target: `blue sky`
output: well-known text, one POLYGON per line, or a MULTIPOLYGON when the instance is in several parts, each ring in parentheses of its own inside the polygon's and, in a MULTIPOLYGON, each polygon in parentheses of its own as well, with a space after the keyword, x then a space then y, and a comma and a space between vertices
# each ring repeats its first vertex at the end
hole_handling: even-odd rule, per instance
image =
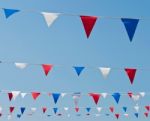
MULTIPOLYGON (((62 16, 56 20, 56 21, 49 29, 47 26, 43 18, 40 14, 32 12, 21 12, 12 16, 7 21, 2 10, 0 10, 0 30, 1 36, 0 43, 0 56, 2 61, 15 61, 33 63, 47 63, 59 65, 65 65, 62 67, 55 67, 50 74, 46 78, 40 66, 30 66, 23 70, 19 70, 12 64, 1 64, 0 72, 1 74, 0 85, 0 89, 11 90, 19 90, 27 92, 35 91, 58 92, 66 92, 70 93, 75 92, 81 92, 85 93, 92 92, 106 92, 110 93, 117 92, 127 92, 129 91, 138 92, 142 91, 149 92, 149 81, 150 77, 149 73, 150 67, 149 66, 150 62, 149 53, 149 24, 150 24, 149 20, 142 20, 139 22, 132 44, 130 42, 124 27, 119 19, 98 19, 89 39, 86 38, 79 16, 62 16), (99 71, 95 68, 88 68, 84 70, 80 77, 77 76, 71 66, 75 65, 80 66, 90 66, 95 67, 104 66, 118 68, 130 67, 139 68, 149 68, 148 70, 138 70, 135 80, 134 85, 130 85, 128 78, 123 70, 112 70, 108 78, 104 80, 99 71)), ((147 18, 150 16, 148 11, 150 2, 147 0, 143 1, 131 0, 122 1, 120 0, 115 1, 101 0, 78 0, 74 1, 66 0, 61 1, 59 0, 44 0, 46 1, 28 0, 21 1, 17 0, 7 1, 4 0, 0 2, 0 8, 11 8, 29 11, 30 10, 42 12, 42 11, 53 12, 59 12, 83 15, 90 15, 120 17, 147 18)), ((45 105, 49 107, 55 107, 52 101, 52 99, 45 96, 41 96, 38 101, 33 101, 30 95, 23 99, 19 98, 15 101, 9 102, 6 95, 2 94, 0 97, 1 105, 5 107, 12 105, 20 107, 24 105, 28 108, 32 106, 39 107, 45 105)), ((67 120, 94 120, 117 120, 112 116, 108 117, 104 116, 98 118, 90 117, 89 118, 72 116, 71 118, 59 117, 55 117, 49 118, 42 116, 41 112, 38 110, 34 117, 29 117, 25 116, 19 119, 23 121, 28 120, 35 121, 46 120, 67 120)), ((133 113, 136 112, 132 108, 136 104, 129 100, 127 96, 123 96, 118 106, 111 97, 110 97, 105 100, 100 101, 99 106, 108 108, 108 106, 112 105, 116 106, 116 112, 120 112, 123 114, 121 107, 125 105, 132 109, 128 113, 133 113)), ((60 99, 56 107, 63 107, 65 106, 74 107, 71 97, 67 96, 65 99, 60 99)), ((93 107, 95 106, 91 99, 83 96, 80 102, 80 106, 89 106, 93 107)), ((148 105, 150 100, 148 95, 139 102, 140 106, 148 105)), ((119 120, 137 120, 132 114, 130 118, 126 119, 123 117, 119 120)), ((139 120, 143 120, 144 116, 142 115, 139 120)), ((142 114, 145 110, 141 108, 141 112, 142 114)), ((81 111, 81 115, 85 113, 85 111, 81 111)), ((107 108, 103 113, 108 112, 107 108)), ((6 108, 4 112, 8 112, 6 108)), ((93 111, 92 115, 97 111, 93 111)), ((16 118, 11 119, 16 121, 16 118)), ((3 117, 4 120, 7 117, 3 117)), ((71 113, 74 114, 73 110, 71 113)), ((17 109, 14 116, 17 112, 17 109)))

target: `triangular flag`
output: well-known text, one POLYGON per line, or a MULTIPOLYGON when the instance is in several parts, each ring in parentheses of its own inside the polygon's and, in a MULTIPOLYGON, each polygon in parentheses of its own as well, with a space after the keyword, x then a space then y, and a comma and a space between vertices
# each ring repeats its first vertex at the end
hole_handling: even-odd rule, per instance
POLYGON ((79 67, 75 66, 72 68, 74 68, 78 76, 79 76, 85 67, 79 67))
POLYGON ((111 113, 115 112, 114 111, 114 107, 110 106, 112 107, 109 107, 111 113))
POLYGON ((131 99, 133 94, 132 92, 128 92, 128 95, 131 99))
POLYGON ((16 13, 20 11, 21 10, 9 9, 5 9, 4 7, 3 11, 4 9, 5 17, 7 18, 16 13))
POLYGON ((40 95, 40 93, 38 92, 33 92, 31 93, 34 100, 36 100, 40 95))
POLYGON ((42 107, 43 114, 44 113, 47 111, 47 107, 42 107))
POLYGON ((150 106, 145 106, 146 110, 149 111, 150 111, 150 106))
POLYGON ((56 104, 61 94, 59 93, 52 93, 53 98, 54 100, 55 105, 56 104))
POLYGON ((28 64, 26 63, 15 63, 15 66, 20 69, 22 69, 26 68, 28 64))
POLYGON ((126 73, 128 76, 131 83, 132 85, 135 77, 136 71, 136 69, 126 68, 125 68, 126 73))
POLYGON ((21 114, 17 114, 17 118, 21 118, 21 114))
POLYGON ((130 115, 126 113, 125 112, 124 116, 127 117, 130 115))
POLYGON ((9 107, 10 114, 11 113, 13 112, 15 107, 9 107))
POLYGON ((84 27, 85 33, 86 31, 87 38, 89 38, 91 32, 96 22, 97 18, 98 17, 92 16, 80 16, 80 17, 82 21, 82 23, 84 27))
POLYGON ((0 105, 0 114, 2 111, 2 107, 0 105))
POLYGON ((43 69, 46 76, 48 75, 49 71, 51 71, 53 66, 54 65, 46 64, 42 64, 43 69))
POLYGON ((68 107, 64 107, 64 110, 67 111, 70 109, 68 107))
POLYGON ((128 111, 127 110, 127 107, 123 107, 124 112, 128 111))
POLYGON ((13 94, 12 93, 8 93, 9 100, 11 101, 13 97, 13 94))
POLYGON ((58 110, 58 108, 53 108, 54 113, 56 114, 58 110))
POLYGON ((24 98, 27 94, 28 93, 21 93, 21 97, 24 98))
POLYGON ((79 112, 79 107, 75 107, 75 111, 78 112, 79 112))
POLYGON ((147 94, 144 92, 139 92, 139 94, 143 97, 147 94))
POLYGON ((99 67, 99 69, 101 72, 104 78, 105 78, 109 75, 111 68, 101 67, 99 67))
POLYGON ((140 107, 139 107, 137 103, 135 107, 134 105, 134 109, 137 111, 135 112, 138 112, 140 107))
POLYGON ((86 108, 87 112, 90 112, 91 108, 89 107, 86 108))
POLYGON ((98 104, 99 99, 101 95, 96 93, 89 93, 89 94, 93 99, 96 105, 98 104))
POLYGON ((138 118, 139 114, 137 113, 135 113, 136 118, 138 118))
POLYGON ((102 108, 103 107, 97 107, 97 111, 100 112, 101 112, 102 108))
POLYGON ((102 97, 105 98, 107 97, 108 93, 101 93, 102 97))
POLYGON ((21 114, 23 114, 26 108, 25 107, 21 107, 20 110, 21 110, 21 114))
POLYGON ((136 30, 137 24, 138 26, 139 19, 131 19, 125 18, 121 18, 122 21, 125 27, 131 43, 133 38, 133 37, 136 30))
POLYGON ((65 93, 61 93, 61 96, 62 98, 68 94, 65 93))
POLYGON ((118 119, 120 115, 121 114, 115 114, 115 117, 118 119))
POLYGON ((116 93, 112 94, 112 95, 118 105, 120 98, 120 95, 121 97, 120 93, 116 93))
POLYGON ((20 94, 20 91, 12 91, 13 98, 15 101, 16 97, 20 94))
POLYGON ((132 95, 132 98, 134 101, 138 101, 140 99, 140 95, 132 95))
POLYGON ((145 112, 144 114, 147 118, 149 114, 148 113, 148 112, 145 112))
POLYGON ((81 95, 81 94, 82 93, 78 92, 73 94, 73 99, 76 107, 77 106, 78 106, 79 99, 81 95))
POLYGON ((38 108, 32 107, 31 108, 31 112, 34 113, 37 109, 38 108))
POLYGON ((54 13, 42 12, 42 14, 49 28, 53 23, 56 19, 57 19, 60 14, 61 13, 54 13))

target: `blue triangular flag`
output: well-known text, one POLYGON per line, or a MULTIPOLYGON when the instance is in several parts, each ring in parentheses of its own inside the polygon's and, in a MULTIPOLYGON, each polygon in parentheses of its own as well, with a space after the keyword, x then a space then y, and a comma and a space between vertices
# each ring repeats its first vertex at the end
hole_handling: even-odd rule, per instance
POLYGON ((132 42, 133 37, 137 26, 139 21, 139 19, 131 19, 125 18, 121 18, 122 21, 125 27, 130 40, 132 42))
POLYGON ((89 107, 86 108, 87 112, 90 112, 91 108, 89 107))
POLYGON ((52 93, 53 98, 54 100, 55 105, 56 104, 61 94, 59 93, 52 93))
POLYGON ((56 114, 58 110, 58 108, 53 108, 54 113, 56 114))
POLYGON ((5 17, 7 18, 16 13, 20 11, 21 10, 9 9, 5 9, 4 7, 3 11, 4 9, 5 17))
POLYGON ((123 107, 124 112, 128 111, 127 110, 127 107, 123 107))
POLYGON ((25 110, 25 107, 21 107, 20 110, 21 110, 21 114, 23 114, 25 110))
POLYGON ((135 113, 136 118, 138 118, 138 113, 135 113))
POLYGON ((112 95, 118 105, 120 98, 120 93, 116 93, 112 94, 112 95))
POLYGON ((111 114, 106 114, 104 115, 109 116, 111 114))
POLYGON ((79 76, 85 67, 78 67, 74 66, 73 68, 74 68, 78 76, 79 76))
POLYGON ((52 115, 47 115, 49 117, 52 115))
POLYGON ((20 118, 21 116, 21 114, 17 114, 17 117, 20 118))

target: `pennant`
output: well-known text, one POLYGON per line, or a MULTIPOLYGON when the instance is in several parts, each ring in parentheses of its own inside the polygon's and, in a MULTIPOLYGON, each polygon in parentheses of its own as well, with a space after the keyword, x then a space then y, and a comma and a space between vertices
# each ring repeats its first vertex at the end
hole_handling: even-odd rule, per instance
POLYGON ((48 110, 47 109, 46 107, 42 107, 43 114, 44 113, 48 110))
POLYGON ((28 93, 21 93, 21 97, 24 98, 27 94, 28 93))
POLYGON ((12 119, 12 115, 9 114, 7 117, 8 120, 12 119))
POLYGON ((16 97, 20 94, 20 91, 12 91, 13 98, 15 101, 16 97))
POLYGON ((0 113, 0 118, 2 115, 2 113, 0 113))
POLYGON ((97 107, 97 111, 100 113, 102 109, 102 107, 97 107))
POLYGON ((38 92, 32 92, 32 96, 35 101, 40 95, 40 93, 38 92))
POLYGON ((80 16, 84 29, 86 34, 87 38, 89 38, 90 34, 91 33, 94 26, 96 22, 97 18, 98 17, 92 16, 80 16))
POLYGON ((133 94, 132 92, 128 92, 128 95, 131 99, 133 94))
POLYGON ((135 107, 134 105, 134 109, 136 110, 137 113, 139 110, 139 106, 137 105, 135 107))
POLYGON ((145 92, 139 92, 140 96, 144 97, 146 94, 145 92))
POLYGON ((147 118, 149 114, 146 112, 144 114, 147 118))
POLYGON ((115 117, 118 119, 120 116, 120 114, 115 114, 115 117))
POLYGON ((0 105, 0 114, 2 111, 2 107, 0 105))
POLYGON ((136 30, 137 24, 138 26, 139 19, 133 19, 123 18, 121 19, 124 25, 130 40, 131 43, 133 38, 133 37, 136 30))
POLYGON ((118 105, 120 98, 120 95, 121 97, 120 93, 115 93, 112 95, 118 105))
POLYGON ((137 117, 135 118, 138 118, 139 114, 137 113, 133 114, 137 117))
POLYGON ((124 116, 127 117, 130 115, 126 113, 125 112, 124 116))
POLYGON ((31 112, 34 113, 37 109, 38 108, 32 107, 31 108, 31 112))
POLYGON ((137 69, 125 68, 126 73, 128 76, 131 84, 133 84, 134 78, 135 78, 136 70, 137 69))
POLYGON ((99 67, 99 69, 101 72, 104 78, 107 78, 110 72, 111 68, 101 67, 99 67))
POLYGON ((75 107, 75 111, 78 112, 79 112, 79 107, 75 107))
POLYGON ((53 108, 54 113, 56 114, 58 110, 58 108, 53 108))
POLYGON ((21 118, 21 114, 17 114, 17 118, 21 118))
POLYGON ((89 107, 86 108, 87 112, 90 112, 91 108, 89 107))
POLYGON ((10 114, 11 113, 14 111, 15 107, 9 107, 10 114))
POLYGON ((18 12, 20 12, 20 10, 10 9, 4 9, 6 8, 3 9, 5 14, 6 20, 8 18, 12 15, 18 12))
POLYGON ((60 93, 54 93, 52 94, 54 101, 55 105, 56 104, 60 96, 60 93))
POLYGON ((127 110, 127 107, 123 107, 124 112, 128 111, 127 110))
POLYGON ((111 113, 115 112, 114 111, 114 107, 109 107, 111 113))
POLYGON ((43 69, 46 76, 48 75, 49 71, 51 71, 53 66, 54 65, 46 64, 42 64, 43 69))
POLYGON ((81 93, 79 92, 75 93, 73 95, 74 102, 76 107, 78 105, 79 99, 81 95, 81 93))
POLYGON ((138 101, 140 98, 140 96, 138 95, 132 95, 132 99, 135 101, 138 101))
POLYGON ((65 95, 66 97, 66 93, 61 93, 61 94, 62 99, 65 95))
POLYGON ((105 98, 107 97, 108 93, 101 93, 102 97, 105 98))
POLYGON ((93 93, 89 93, 89 94, 93 99, 96 105, 98 104, 99 99, 101 95, 99 94, 93 93))
POLYGON ((64 107, 64 110, 67 111, 70 109, 68 107, 64 107))
POLYGON ((9 100, 11 101, 13 97, 13 94, 12 93, 8 93, 9 100))
POLYGON ((145 108, 149 113, 150 109, 150 106, 145 106, 145 108))
POLYGON ((15 63, 15 66, 20 69, 22 69, 26 68, 28 64, 26 63, 15 63))
POLYGON ((85 67, 78 67, 74 66, 73 68, 74 68, 78 76, 79 76, 85 67))
POLYGON ((49 28, 51 26, 58 17, 60 14, 61 13, 53 13, 44 12, 40 13, 42 14, 49 28))
POLYGON ((21 107, 20 109, 21 111, 22 116, 25 110, 25 107, 21 107))

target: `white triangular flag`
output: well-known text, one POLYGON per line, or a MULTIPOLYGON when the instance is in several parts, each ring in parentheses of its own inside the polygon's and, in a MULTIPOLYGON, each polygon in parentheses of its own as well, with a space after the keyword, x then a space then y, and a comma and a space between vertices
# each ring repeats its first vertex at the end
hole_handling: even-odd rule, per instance
POLYGON ((14 101, 19 94, 20 94, 20 91, 11 91, 11 92, 13 96, 14 101))
POLYGON ((67 111, 70 109, 68 107, 64 107, 64 110, 67 111))
POLYGON ((24 98, 27 94, 28 93, 21 93, 21 97, 24 98))
POLYGON ((32 114, 33 113, 37 110, 35 107, 31 107, 32 114))
POLYGON ((134 108, 138 113, 139 109, 138 103, 135 107, 134 105, 134 108))
POLYGON ((49 28, 51 26, 53 22, 57 19, 60 13, 54 13, 42 12, 42 16, 43 15, 48 26, 49 28))
POLYGON ((61 94, 62 99, 65 95, 66 97, 66 93, 61 93, 61 94))
POLYGON ((12 117, 12 115, 8 115, 7 118, 9 121, 12 117))
POLYGON ((2 111, 2 107, 0 105, 0 114, 2 111))
POLYGON ((109 75, 111 68, 101 67, 99 67, 99 69, 101 72, 104 78, 105 78, 109 75))
POLYGON ((130 115, 126 113, 125 112, 124 116, 127 117, 130 115))
POLYGON ((134 101, 138 101, 140 99, 140 95, 132 95, 132 98, 134 101))
POLYGON ((97 107, 97 111, 100 112, 101 112, 102 108, 103 107, 97 107))
POLYGON ((143 97, 147 94, 144 92, 139 92, 139 94, 143 97))
POLYGON ((22 69, 26 68, 28 64, 26 63, 15 63, 15 66, 20 69, 22 69))
POLYGON ((102 97, 105 98, 107 97, 108 93, 101 93, 102 97))

